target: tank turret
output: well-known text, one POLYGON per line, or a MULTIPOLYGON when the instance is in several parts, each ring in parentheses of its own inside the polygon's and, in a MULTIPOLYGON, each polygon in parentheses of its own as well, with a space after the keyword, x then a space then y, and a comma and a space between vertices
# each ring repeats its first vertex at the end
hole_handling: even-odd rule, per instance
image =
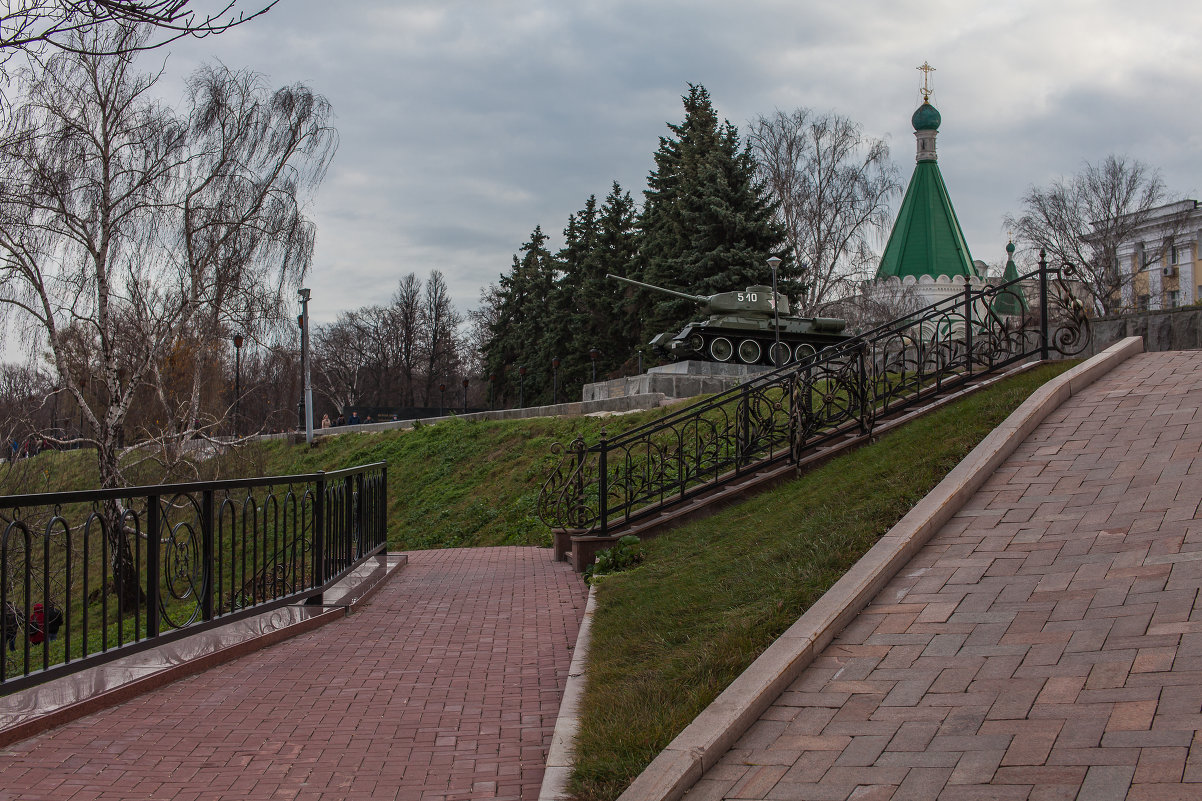
POLYGON ((845 321, 837 318, 796 317, 789 315, 790 307, 787 297, 773 292, 771 287, 760 285, 751 286, 742 291, 726 292, 708 296, 696 295, 661 287, 608 273, 609 278, 698 303, 709 319, 690 323, 679 333, 664 332, 655 336, 649 344, 674 359, 695 358, 724 362, 736 361, 749 364, 781 365, 804 358, 818 350, 845 340, 845 321))

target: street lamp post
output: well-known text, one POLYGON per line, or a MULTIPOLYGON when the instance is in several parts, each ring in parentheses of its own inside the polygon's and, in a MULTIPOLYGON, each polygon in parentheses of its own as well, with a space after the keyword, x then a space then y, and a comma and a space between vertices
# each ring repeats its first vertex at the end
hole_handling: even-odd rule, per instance
POLYGON ((519 366, 519 408, 524 408, 524 379, 527 373, 527 368, 524 366, 519 366))
POLYGON ((553 376, 553 404, 558 404, 558 369, 562 361, 557 357, 552 358, 553 376))
POLYGON ((469 379, 465 377, 462 381, 463 391, 463 413, 466 414, 467 412, 467 399, 469 383, 469 379))
POLYGON ((446 387, 445 383, 439 384, 440 394, 440 408, 439 415, 442 416, 445 414, 445 391, 446 387))
POLYGON ((302 363, 304 386, 304 421, 307 444, 313 445, 313 419, 311 375, 309 361, 309 318, 308 305, 311 293, 310 289, 301 287, 298 292, 302 308, 301 318, 302 354, 302 363))
POLYGON ((592 383, 596 383, 596 361, 600 354, 599 350, 595 347, 590 349, 588 354, 591 361, 592 371, 592 383))
POLYGON ((243 337, 241 333, 236 333, 233 337, 233 342, 235 349, 235 393, 234 416, 234 433, 235 437, 240 436, 240 428, 239 424, 240 416, 240 351, 244 341, 243 337))
MULTIPOLYGON (((780 349, 779 314, 778 303, 779 297, 777 291, 777 274, 778 268, 781 263, 781 259, 775 256, 773 256, 766 260, 772 271, 772 278, 774 321, 774 331, 775 343, 773 347, 771 361, 774 367, 779 367, 782 362, 777 362, 780 357, 780 349)), ((782 361, 788 361, 787 358, 782 361)))
POLYGON ((488 405, 490 409, 494 408, 494 390, 497 380, 496 374, 490 374, 489 379, 489 394, 488 405))

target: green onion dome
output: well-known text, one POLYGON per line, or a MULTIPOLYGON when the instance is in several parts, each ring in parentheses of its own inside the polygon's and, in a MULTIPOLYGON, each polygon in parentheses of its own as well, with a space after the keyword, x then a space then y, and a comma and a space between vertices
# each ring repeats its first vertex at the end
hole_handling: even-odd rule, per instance
POLYGON ((927 101, 924 101, 923 105, 916 110, 912 117, 912 123, 915 131, 932 130, 937 130, 941 122, 941 116, 937 109, 927 101))

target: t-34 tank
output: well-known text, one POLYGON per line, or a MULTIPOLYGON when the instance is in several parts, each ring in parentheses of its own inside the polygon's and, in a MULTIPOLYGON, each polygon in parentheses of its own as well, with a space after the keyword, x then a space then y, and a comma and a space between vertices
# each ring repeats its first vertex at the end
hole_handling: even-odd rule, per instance
POLYGON ((709 319, 690 323, 677 333, 666 332, 656 335, 649 344, 677 360, 693 358, 729 363, 780 365, 803 358, 823 348, 845 341, 848 337, 842 333, 846 325, 843 319, 789 316, 789 299, 778 293, 775 297, 771 287, 759 285, 747 287, 744 291, 735 291, 706 296, 694 295, 660 287, 608 273, 607 277, 698 303, 709 319), (779 329, 779 351, 776 334, 779 329))

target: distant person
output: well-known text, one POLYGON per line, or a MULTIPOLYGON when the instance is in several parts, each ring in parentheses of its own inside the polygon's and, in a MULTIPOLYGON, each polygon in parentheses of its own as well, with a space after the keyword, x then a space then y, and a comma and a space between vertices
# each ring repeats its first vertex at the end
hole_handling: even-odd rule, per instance
POLYGON ((331 426, 331 421, 328 413, 323 415, 321 422, 321 429, 329 429, 331 426))
POLYGON ((374 422, 372 416, 368 415, 364 421, 365 424, 371 424, 374 422))
POLYGON ((40 602, 33 605, 28 624, 28 638, 31 643, 36 644, 42 643, 44 639, 54 641, 63 622, 63 614, 53 603, 44 608, 40 602))
POLYGON ((335 425, 339 427, 346 425, 346 420, 344 415, 340 414, 338 415, 335 425))
POLYGON ((356 410, 352 412, 348 421, 349 425, 357 425, 361 422, 356 410))

